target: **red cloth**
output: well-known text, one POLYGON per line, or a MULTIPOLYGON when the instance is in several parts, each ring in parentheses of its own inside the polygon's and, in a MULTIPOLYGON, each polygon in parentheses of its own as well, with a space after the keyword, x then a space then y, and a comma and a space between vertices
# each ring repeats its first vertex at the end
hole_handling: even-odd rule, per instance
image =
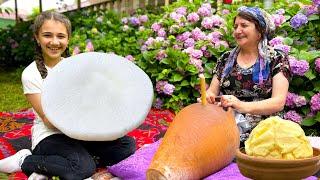
MULTIPOLYGON (((0 159, 2 159, 11 155, 12 155, 21 149, 31 148, 31 131, 32 123, 35 117, 32 111, 28 110, 18 112, 14 113, 8 113, 0 112, 0 159)), ((175 115, 174 113, 168 110, 163 110, 151 109, 142 125, 141 125, 136 129, 127 134, 134 137, 136 141, 137 150, 138 149, 145 144, 149 144, 156 141, 163 136, 166 131, 168 126, 172 121, 175 115)), ((28 178, 21 172, 8 175, 0 173, 0 177, 5 177, 11 180, 25 180, 28 178)))

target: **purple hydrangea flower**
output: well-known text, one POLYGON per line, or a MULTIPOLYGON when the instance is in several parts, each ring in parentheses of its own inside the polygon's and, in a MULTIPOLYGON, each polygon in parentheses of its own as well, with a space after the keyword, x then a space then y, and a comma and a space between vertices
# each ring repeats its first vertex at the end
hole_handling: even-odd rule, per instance
POLYGON ((269 41, 270 46, 274 47, 274 46, 278 45, 282 45, 283 43, 283 37, 280 37, 278 36, 274 38, 269 41))
POLYGON ((212 15, 214 16, 211 16, 213 22, 213 26, 217 27, 221 26, 224 22, 224 19, 217 15, 212 15))
POLYGON ((167 95, 172 95, 174 91, 175 87, 174 85, 167 83, 169 84, 165 84, 163 88, 163 93, 167 95))
POLYGON ((175 11, 177 14, 186 15, 187 13, 187 8, 185 7, 180 7, 175 10, 175 11))
POLYGON ((184 48, 193 47, 195 43, 194 39, 190 38, 188 38, 184 43, 184 47, 186 47, 184 48))
POLYGON ((316 93, 318 94, 313 95, 310 101, 311 110, 315 112, 318 111, 320 111, 320 93, 316 93))
POLYGON ((307 17, 311 15, 319 13, 318 12, 318 8, 316 6, 312 5, 308 5, 303 7, 303 12, 304 10, 305 14, 307 17))
POLYGON ((304 76, 304 74, 308 71, 309 67, 309 63, 307 61, 303 60, 298 60, 294 58, 291 57, 293 56, 289 57, 289 62, 292 74, 300 76, 304 76))
POLYGON ((316 7, 320 6, 320 0, 313 0, 312 2, 314 6, 318 6, 316 7))
POLYGON ((93 52, 94 51, 94 47, 92 42, 90 41, 88 41, 85 48, 85 52, 93 52))
POLYGON ((288 111, 288 112, 284 114, 284 118, 288 120, 290 120, 299 124, 301 123, 302 119, 302 118, 296 111, 292 110, 288 111))
POLYGON ((204 40, 206 37, 205 33, 203 32, 197 27, 198 28, 193 29, 191 33, 192 33, 192 38, 197 41, 200 40, 204 40))
POLYGON ((153 23, 151 27, 151 29, 155 32, 159 31, 162 27, 161 24, 157 23, 153 23))
POLYGON ((158 81, 156 84, 156 90, 158 93, 162 93, 163 91, 163 89, 164 85, 168 83, 167 81, 158 81))
POLYGON ((191 33, 187 31, 188 32, 185 32, 177 36, 177 40, 181 42, 183 42, 189 38, 192 34, 191 33))
POLYGON ((277 27, 281 26, 285 21, 286 23, 286 19, 284 15, 276 14, 275 14, 271 16, 271 18, 275 25, 277 27))
POLYGON ((198 21, 199 21, 200 18, 198 14, 194 12, 192 13, 191 13, 187 16, 187 20, 192 23, 194 23, 198 21))
POLYGON ((319 74, 320 72, 320 58, 317 58, 315 61, 315 69, 319 74))
POLYGON ((127 24, 128 22, 128 18, 125 17, 121 19, 121 21, 123 24, 127 24))
POLYGON ((166 81, 158 81, 156 84, 156 91, 161 94, 162 93, 168 95, 172 95, 173 91, 174 93, 175 86, 171 84, 166 81))
POLYGON ((181 20, 182 17, 183 19, 184 15, 179 14, 175 12, 171 12, 173 13, 170 13, 170 18, 177 22, 180 22, 181 20))
POLYGON ((137 26, 141 24, 140 20, 138 20, 140 19, 136 17, 132 17, 130 18, 130 22, 133 26, 137 26))
POLYGON ((165 51, 166 50, 161 50, 157 53, 156 58, 156 59, 160 61, 165 58, 167 57, 167 55, 165 51))
POLYGON ((203 56, 203 52, 201 50, 193 49, 190 54, 192 58, 193 57, 194 58, 199 59, 203 56))
POLYGON ((213 19, 210 17, 207 17, 203 18, 203 19, 201 23, 201 26, 205 28, 206 29, 212 29, 213 27, 213 19))
POLYGON ((300 107, 306 105, 307 102, 305 97, 304 96, 300 96, 294 93, 291 93, 289 92, 286 98, 286 106, 291 107, 289 108, 300 107))
POLYGON ((209 52, 210 51, 205 50, 203 52, 204 57, 209 58, 213 55, 209 52))
POLYGON ((222 11, 222 15, 226 15, 230 13, 231 12, 227 9, 223 9, 222 11))
POLYGON ((153 106, 157 109, 162 109, 163 105, 163 101, 159 98, 156 98, 156 99, 153 106))
POLYGON ((155 41, 156 40, 152 37, 149 37, 145 43, 146 46, 148 47, 152 45, 155 41))
POLYGON ((131 55, 127 55, 125 58, 130 61, 134 61, 136 59, 131 55))
POLYGON ((212 43, 216 43, 218 40, 219 42, 222 35, 219 31, 215 31, 210 33, 206 36, 206 40, 210 41, 212 43))
POLYGON ((146 15, 141 15, 139 18, 140 22, 143 23, 147 22, 148 20, 148 16, 146 15))
POLYGON ((166 32, 164 28, 162 28, 158 30, 157 35, 160 37, 165 37, 166 36, 166 32))
POLYGON ((297 29, 301 27, 303 25, 307 24, 308 20, 307 16, 301 13, 296 14, 295 17, 294 15, 290 21, 291 26, 295 29, 297 29))
POLYGON ((202 61, 199 59, 194 58, 190 58, 189 63, 190 64, 194 65, 198 70, 201 74, 204 70, 202 66, 202 61))
POLYGON ((77 46, 73 49, 72 56, 75 55, 79 54, 80 52, 80 48, 77 46))
POLYGON ((221 45, 225 47, 226 49, 227 47, 228 49, 229 45, 227 41, 218 41, 216 42, 215 43, 215 48, 219 48, 221 45))
POLYGON ((212 13, 211 5, 210 8, 207 7, 203 5, 198 9, 197 13, 201 16, 203 17, 207 16, 210 16, 212 13))
POLYGON ((282 44, 278 44, 274 46, 274 49, 278 49, 283 51, 286 55, 288 55, 291 49, 291 47, 287 45, 282 44))

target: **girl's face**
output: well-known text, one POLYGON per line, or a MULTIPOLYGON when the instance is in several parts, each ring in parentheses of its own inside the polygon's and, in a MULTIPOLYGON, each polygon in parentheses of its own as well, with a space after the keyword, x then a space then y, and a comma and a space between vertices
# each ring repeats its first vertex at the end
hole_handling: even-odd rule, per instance
POLYGON ((69 39, 66 27, 64 24, 58 21, 52 20, 45 20, 38 33, 35 37, 36 37, 37 42, 41 47, 43 55, 45 61, 57 61, 61 59, 62 54, 66 49, 68 45, 69 39))
POLYGON ((249 21, 245 19, 240 17, 236 17, 234 24, 234 30, 233 35, 237 43, 240 47, 248 47, 257 46, 261 38, 261 34, 260 33, 256 28, 254 23, 249 21))

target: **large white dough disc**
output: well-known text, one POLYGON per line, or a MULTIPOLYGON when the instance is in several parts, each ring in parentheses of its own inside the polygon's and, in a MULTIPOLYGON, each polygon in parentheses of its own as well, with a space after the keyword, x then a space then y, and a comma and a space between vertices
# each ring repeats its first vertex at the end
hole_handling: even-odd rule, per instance
POLYGON ((125 135, 127 133, 137 127, 143 122, 151 107, 153 98, 153 88, 152 83, 148 76, 137 66, 133 63, 122 57, 112 54, 89 52, 76 55, 65 59, 55 66, 45 79, 41 99, 43 110, 49 121, 57 128, 68 136, 79 140, 96 141, 101 141, 114 140, 125 135))

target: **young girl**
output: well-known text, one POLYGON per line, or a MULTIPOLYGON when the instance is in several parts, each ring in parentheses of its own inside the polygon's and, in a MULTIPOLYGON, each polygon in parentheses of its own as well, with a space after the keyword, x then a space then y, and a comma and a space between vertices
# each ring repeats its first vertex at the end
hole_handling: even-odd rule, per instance
POLYGON ((63 134, 48 121, 42 109, 40 101, 43 81, 55 65, 62 61, 64 57, 68 56, 68 50, 67 48, 71 33, 71 24, 67 17, 56 12, 42 12, 35 20, 33 29, 35 38, 37 43, 35 59, 22 73, 22 81, 24 92, 28 101, 30 102, 36 115, 32 129, 32 155, 29 149, 22 149, 14 155, 10 157, 0 160, 0 172, 10 173, 22 170, 27 175, 32 177, 43 178, 47 176, 58 176, 62 179, 83 179, 91 176, 95 171, 97 166, 105 166, 114 164, 122 160, 132 154, 135 149, 135 143, 133 138, 125 136, 114 141, 102 142, 97 141, 91 142, 72 139, 63 134))

